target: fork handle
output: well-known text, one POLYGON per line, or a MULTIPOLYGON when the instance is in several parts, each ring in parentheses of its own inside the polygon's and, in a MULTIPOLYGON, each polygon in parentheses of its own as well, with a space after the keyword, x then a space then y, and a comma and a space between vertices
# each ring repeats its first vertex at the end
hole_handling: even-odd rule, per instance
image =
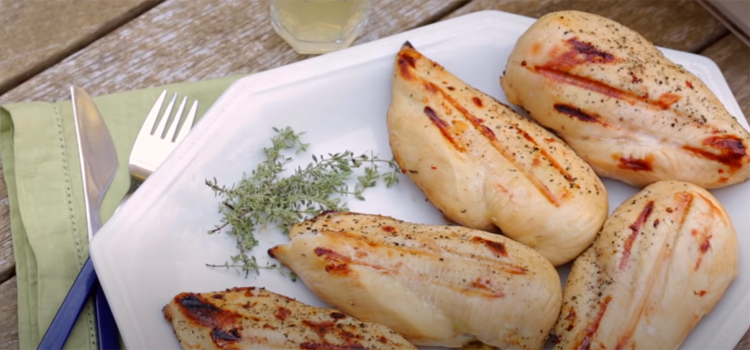
MULTIPOLYGON (((37 348, 39 350, 58 350, 63 348, 85 304, 88 300, 94 286, 97 285, 97 277, 90 258, 88 258, 79 273, 37 348)), ((114 328, 105 328, 106 342, 110 347, 112 345, 108 340, 113 338, 117 340, 117 346, 112 349, 119 349, 119 340, 117 337, 117 329, 115 324, 114 331, 114 338, 110 331, 114 328)), ((101 317, 97 317, 98 324, 103 320, 108 325, 107 318, 108 316, 114 325, 112 317, 111 311, 107 314, 106 310, 110 310, 108 304, 101 317)), ((106 300, 103 298, 104 294, 102 293, 102 300, 106 305, 106 300)), ((98 325, 100 337, 102 335, 100 326, 98 325)), ((100 349, 102 344, 100 340, 100 349)))

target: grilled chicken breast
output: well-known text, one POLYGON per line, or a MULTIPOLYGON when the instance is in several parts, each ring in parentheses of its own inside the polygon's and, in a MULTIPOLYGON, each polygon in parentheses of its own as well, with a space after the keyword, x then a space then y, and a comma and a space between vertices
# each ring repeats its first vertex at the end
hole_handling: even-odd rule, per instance
POLYGON ((520 105, 535 120, 556 132, 601 175, 641 187, 659 180, 678 180, 690 182, 706 188, 717 188, 744 181, 750 177, 750 155, 746 152, 750 144, 750 136, 701 80, 667 58, 645 38, 618 23, 596 15, 574 11, 561 11, 542 16, 520 37, 508 60, 501 84, 510 103, 520 105))
POLYGON ((608 219, 594 244, 575 261, 563 291, 564 299, 563 307, 554 330, 560 341, 554 349, 677 349, 699 320, 713 308, 738 272, 738 250, 736 236, 731 220, 718 200, 705 190, 693 184, 675 181, 661 181, 648 186, 618 207, 608 219))
POLYGON ((314 307, 261 288, 245 287, 210 293, 180 293, 163 310, 166 318, 173 326, 175 334, 184 349, 199 349, 203 350, 218 349, 357 349, 380 349, 384 350, 401 349, 416 349, 416 347, 385 326, 358 321, 335 310, 314 307))
POLYGON ((589 246, 606 218, 608 210, 606 189, 592 169, 556 136, 491 97, 468 85, 436 63, 425 57, 407 43, 396 56, 391 101, 387 116, 390 145, 396 161, 425 195, 447 218, 467 227, 488 231, 500 229, 502 233, 537 250, 555 265, 561 265, 575 258, 589 246))
POLYGON ((323 300, 357 319, 386 325, 417 345, 459 347, 474 340, 503 349, 540 349, 559 313, 561 300, 561 281, 555 268, 537 252, 526 246, 499 235, 457 226, 441 226, 413 224, 382 216, 351 213, 331 212, 295 225, 290 230, 290 243, 270 248, 269 253, 295 272, 313 292, 323 300))

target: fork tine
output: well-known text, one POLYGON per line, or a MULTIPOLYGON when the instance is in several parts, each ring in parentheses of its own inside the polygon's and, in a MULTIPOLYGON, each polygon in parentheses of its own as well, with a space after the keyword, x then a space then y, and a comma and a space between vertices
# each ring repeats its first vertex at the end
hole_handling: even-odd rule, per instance
POLYGON ((195 118, 197 113, 198 103, 196 99, 193 103, 178 134, 174 139, 174 142, 179 142, 183 140, 187 135, 191 129, 195 118))
POLYGON ((176 135, 177 126, 179 125, 181 120, 183 116, 183 112, 187 101, 187 96, 185 96, 182 101, 174 115, 173 120, 166 134, 166 140, 172 141, 176 135))
POLYGON ((156 125, 157 118, 160 110, 163 104, 167 91, 163 90, 149 112, 136 138, 143 138, 149 135, 151 135, 153 130, 156 125))
POLYGON ((162 114, 162 117, 156 130, 154 135, 160 138, 164 138, 164 133, 166 126, 171 114, 171 112, 177 97, 177 93, 175 93, 162 114))

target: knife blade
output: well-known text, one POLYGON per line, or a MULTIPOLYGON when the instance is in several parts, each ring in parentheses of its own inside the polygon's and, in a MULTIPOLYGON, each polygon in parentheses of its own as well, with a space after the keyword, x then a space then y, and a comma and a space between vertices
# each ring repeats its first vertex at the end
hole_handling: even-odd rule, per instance
MULTIPOLYGON (((101 227, 100 204, 115 175, 118 167, 118 160, 113 140, 91 97, 82 88, 71 86, 71 96, 82 177, 89 241, 101 227)), ((88 258, 77 277, 39 345, 37 349, 62 349, 73 327, 92 291, 94 295, 99 349, 119 349, 119 338, 116 324, 103 292, 100 287, 90 258, 88 258)))

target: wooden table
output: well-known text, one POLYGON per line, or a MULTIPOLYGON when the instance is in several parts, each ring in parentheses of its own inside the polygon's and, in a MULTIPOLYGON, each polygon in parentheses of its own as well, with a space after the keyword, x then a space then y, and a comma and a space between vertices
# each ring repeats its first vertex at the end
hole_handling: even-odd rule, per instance
MULTIPOLYGON (((0 103, 68 99, 68 85, 73 84, 84 86, 93 96, 178 82, 191 81, 263 71, 311 57, 294 53, 270 28, 267 2, 238 0, 59 0, 35 1, 0 0, 0 103)), ((356 41, 356 45, 438 21, 481 10, 493 9, 535 17, 557 10, 574 9, 604 15, 634 29, 659 46, 701 54, 713 59, 720 67, 746 116, 750 116, 750 48, 721 21, 712 15, 699 3, 692 1, 614 1, 510 0, 430 1, 376 0, 376 7, 364 35, 356 41)), ((0 349, 18 349, 15 266, 11 241, 7 192, 4 181, 0 181, 0 312, 0 349)), ((748 349, 747 333, 735 349, 748 349)))

